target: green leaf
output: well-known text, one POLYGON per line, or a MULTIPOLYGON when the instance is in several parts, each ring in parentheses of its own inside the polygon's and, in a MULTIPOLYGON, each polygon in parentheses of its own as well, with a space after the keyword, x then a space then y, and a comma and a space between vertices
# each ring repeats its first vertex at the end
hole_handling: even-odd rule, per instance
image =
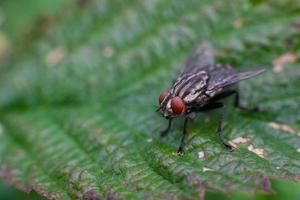
POLYGON ((299 52, 299 27, 294 23, 300 16, 300 5, 292 0, 262 1, 200 1, 196 0, 180 1, 137 0, 95 1, 90 0, 80 4, 70 4, 60 13, 52 17, 52 22, 43 33, 42 37, 32 38, 14 49, 15 53, 0 77, 0 176, 9 183, 26 192, 33 190, 45 197, 65 199, 84 198, 88 199, 107 198, 141 199, 148 198, 159 199, 163 198, 194 199, 202 198, 206 190, 228 193, 234 190, 272 192, 269 178, 297 180, 300 173, 300 123, 299 62, 294 62, 299 52), (258 113, 246 113, 233 108, 229 99, 224 129, 225 138, 234 142, 242 141, 234 152, 228 152, 219 142, 215 134, 219 112, 201 113, 189 129, 185 155, 179 156, 175 153, 181 137, 182 119, 178 119, 169 136, 163 139, 158 136, 158 131, 168 123, 156 114, 157 100, 160 90, 168 88, 178 73, 180 64, 194 43, 200 40, 209 40, 216 47, 216 58, 219 62, 232 64, 238 68, 262 66, 269 66, 269 72, 239 84, 243 104, 250 107, 259 104, 262 110, 258 113), (280 68, 274 71, 271 66, 275 58, 280 68), (286 64, 286 59, 294 63, 286 64))

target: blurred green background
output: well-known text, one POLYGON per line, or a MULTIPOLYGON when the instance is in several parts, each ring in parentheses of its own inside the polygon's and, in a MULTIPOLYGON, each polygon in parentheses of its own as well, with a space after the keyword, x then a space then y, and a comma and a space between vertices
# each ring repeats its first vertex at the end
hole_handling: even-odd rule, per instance
POLYGON ((3 31, 5 35, 11 39, 13 39, 20 36, 20 35, 26 28, 29 25, 34 21, 36 17, 43 15, 53 14, 58 10, 66 3, 71 0, 45 0, 41 1, 35 0, 0 0, 0 23, 1 31, 3 31))
MULTIPOLYGON (((70 0, 45 0, 41 1, 37 0, 1 0, 0 3, 0 53, 6 51, 12 43, 20 38, 22 34, 26 29, 29 26, 35 21, 36 17, 43 15, 49 15, 54 14, 57 10, 61 9, 62 6, 70 0)), ((26 200, 29 199, 43 199, 34 192, 27 194, 7 185, 0 179, 0 200, 17 199, 22 199, 26 200)))
MULTIPOLYGON (((0 0, 0 53, 8 48, 18 40, 26 29, 29 26, 35 21, 38 16, 50 15, 63 8, 62 7, 66 4, 70 2, 70 0, 42 0, 0 0)), ((269 199, 300 200, 300 182, 296 183, 288 181, 272 181, 272 185, 274 190, 274 195, 268 195, 260 194, 254 195, 236 192, 229 196, 225 196, 220 194, 209 192, 206 197, 208 199, 250 199, 265 200, 269 199)), ((4 184, 2 180, 0 182, 0 199, 40 199, 36 193, 32 191, 29 195, 21 192, 11 187, 4 184)))

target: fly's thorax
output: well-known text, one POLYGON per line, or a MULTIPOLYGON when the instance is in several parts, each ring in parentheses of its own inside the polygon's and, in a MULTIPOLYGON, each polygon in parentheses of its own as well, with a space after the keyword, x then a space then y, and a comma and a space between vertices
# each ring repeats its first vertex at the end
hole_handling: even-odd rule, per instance
POLYGON ((175 82, 170 91, 176 96, 180 97, 186 104, 189 104, 195 102, 206 90, 208 83, 208 79, 209 79, 208 75, 206 71, 199 71, 198 73, 192 74, 183 75, 175 82))

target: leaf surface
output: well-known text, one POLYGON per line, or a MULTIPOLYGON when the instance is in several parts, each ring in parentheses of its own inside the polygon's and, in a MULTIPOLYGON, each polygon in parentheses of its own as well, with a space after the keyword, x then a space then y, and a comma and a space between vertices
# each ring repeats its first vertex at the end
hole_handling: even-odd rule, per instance
POLYGON ((297 179, 300 172, 300 128, 299 63, 285 64, 281 72, 272 70, 272 61, 285 52, 299 53, 297 27, 292 24, 300 15, 300 5, 291 0, 282 0, 253 4, 249 1, 202 1, 190 0, 182 2, 169 0, 165 1, 110 0, 96 1, 91 0, 79 5, 68 4, 64 11, 53 17, 52 22, 41 37, 29 39, 15 49, 17 53, 0 76, 0 176, 9 183, 24 191, 36 190, 41 195, 50 198, 72 199, 77 198, 110 198, 139 199, 149 197, 156 199, 166 198, 191 199, 202 198, 206 189, 227 193, 233 190, 272 192, 269 178, 297 179), (217 111, 200 114, 190 128, 184 156, 174 154, 181 137, 182 119, 178 119, 169 136, 163 139, 158 136, 158 131, 168 123, 155 113, 158 95, 162 89, 168 88, 180 70, 180 65, 192 46, 199 40, 210 40, 216 49, 216 58, 219 62, 231 64, 239 68, 269 66, 269 72, 239 84, 243 104, 250 107, 259 104, 261 111, 257 113, 246 113, 233 108, 228 100, 224 133, 226 139, 236 143, 237 149, 230 153, 220 145, 215 134, 219 115, 217 111))

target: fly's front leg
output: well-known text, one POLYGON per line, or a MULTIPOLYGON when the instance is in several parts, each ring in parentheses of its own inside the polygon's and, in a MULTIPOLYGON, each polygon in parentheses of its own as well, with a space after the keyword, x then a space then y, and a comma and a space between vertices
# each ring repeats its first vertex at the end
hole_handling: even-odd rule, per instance
POLYGON ((167 136, 167 134, 168 134, 171 127, 172 121, 172 119, 169 119, 168 123, 168 127, 165 129, 161 131, 160 132, 160 136, 163 137, 167 136))
POLYGON ((177 150, 178 155, 179 154, 183 154, 184 150, 185 139, 188 133, 187 130, 187 126, 189 119, 190 118, 186 117, 184 123, 183 130, 183 134, 181 138, 180 144, 177 150))
POLYGON ((220 108, 221 108, 221 112, 218 125, 217 132, 218 137, 221 142, 225 147, 231 151, 234 149, 233 146, 232 146, 225 141, 224 139, 222 129, 223 131, 223 126, 225 114, 225 108, 226 108, 224 103, 218 102, 214 104, 219 104, 220 108))

